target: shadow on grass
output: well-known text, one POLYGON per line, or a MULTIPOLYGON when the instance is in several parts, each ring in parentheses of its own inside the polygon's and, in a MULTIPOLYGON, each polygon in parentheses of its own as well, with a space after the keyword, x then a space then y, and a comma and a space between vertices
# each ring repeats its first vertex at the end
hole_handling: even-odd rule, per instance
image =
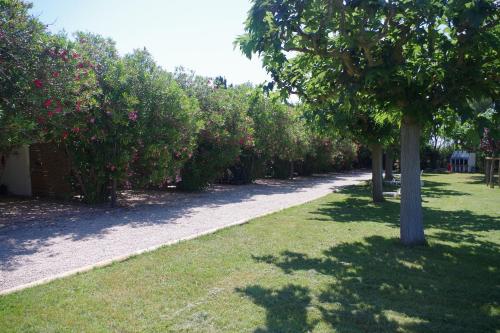
POLYGON ((338 332, 397 332, 403 330, 422 332, 495 332, 500 319, 493 314, 493 308, 498 307, 499 291, 498 252, 493 249, 463 246, 455 247, 437 244, 427 247, 405 248, 394 239, 372 236, 361 242, 342 244, 325 250, 321 256, 311 257, 302 253, 286 251, 277 256, 254 257, 256 261, 274 265, 291 275, 315 273, 330 277, 330 283, 315 290, 296 285, 274 290, 254 285, 238 291, 251 297, 254 302, 267 310, 267 330, 260 329, 255 332, 303 332, 312 329, 312 323, 308 322, 305 310, 312 303, 321 314, 323 320, 338 332))
MULTIPOLYGON (((353 187, 345 188, 344 193, 350 196, 343 201, 336 201, 328 202, 312 213, 314 221, 330 221, 350 223, 367 222, 371 222, 382 223, 394 226, 399 226, 399 202, 395 201, 387 201, 374 205, 368 195, 368 189, 364 187, 353 187)), ((425 227, 457 232, 462 231, 488 231, 499 230, 500 226, 500 217, 496 217, 489 215, 476 214, 468 210, 461 210, 445 211, 428 207, 423 207, 425 227)), ((437 192, 433 191, 431 195, 435 195, 437 192)), ((429 196, 428 192, 423 196, 429 196)))
MULTIPOLYGON (((341 244, 324 250, 320 255, 311 256, 306 253, 289 251, 252 258, 257 262, 263 263, 277 267, 292 279, 306 282, 275 289, 252 285, 237 291, 251 298, 254 303, 264 308, 267 312, 266 328, 260 328, 255 332, 304 332, 312 330, 317 323, 308 319, 307 313, 313 308, 320 314, 322 321, 338 332, 495 332, 500 325, 499 309, 500 291, 500 249, 498 244, 481 239, 474 232, 499 230, 500 217, 477 214, 467 210, 443 211, 426 207, 425 212, 426 228, 433 227, 428 236, 432 241, 430 246, 408 248, 401 245, 397 239, 390 239, 379 236, 369 236, 358 242, 341 244)), ((397 228, 399 215, 399 202, 389 201, 376 205, 371 204, 368 188, 350 187, 342 192, 349 195, 344 201, 330 201, 311 213, 314 221, 349 223, 361 223, 372 222, 390 224, 397 228)))
POLYGON ((252 299, 254 303, 266 309, 266 328, 259 328, 253 331, 257 333, 272 332, 308 332, 315 326, 307 321, 307 309, 310 305, 311 301, 310 290, 304 287, 290 284, 280 289, 276 290, 264 288, 258 285, 252 285, 242 289, 235 289, 240 293, 244 294, 252 299))
POLYGON ((424 181, 424 185, 422 188, 422 195, 425 197, 430 197, 435 198, 433 197, 454 196, 468 196, 471 194, 466 192, 453 190, 445 187, 450 185, 446 183, 436 181, 432 181, 425 179, 424 181))
POLYGON ((468 181, 467 180, 466 184, 482 184, 486 186, 485 180, 485 176, 483 175, 476 175, 469 177, 472 179, 468 181))

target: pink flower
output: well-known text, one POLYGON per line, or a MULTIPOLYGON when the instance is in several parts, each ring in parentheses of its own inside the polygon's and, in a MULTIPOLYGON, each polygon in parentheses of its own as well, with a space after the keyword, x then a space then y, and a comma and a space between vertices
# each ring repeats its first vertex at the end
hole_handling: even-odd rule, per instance
POLYGON ((80 112, 81 107, 81 103, 82 102, 78 101, 77 100, 75 108, 76 112, 80 112))
POLYGON ((54 111, 56 113, 60 113, 62 110, 62 106, 60 101, 57 101, 57 106, 54 111))
POLYGON ((72 129, 72 133, 73 132, 76 134, 80 132, 80 128, 79 127, 75 127, 72 129))
POLYGON ((67 58, 68 51, 66 50, 61 50, 60 52, 60 56, 62 60, 66 62, 68 61, 68 56, 67 58))
POLYGON ((95 123, 95 117, 94 119, 93 117, 89 119, 89 122, 93 124, 95 123))
POLYGON ((91 141, 96 141, 97 138, 96 135, 94 135, 91 137, 91 141))
POLYGON ((86 65, 82 62, 78 63, 78 68, 82 68, 86 65))
POLYGON ((69 134, 68 133, 67 131, 63 131, 62 136, 63 140, 67 139, 69 134))
POLYGON ((43 86, 43 84, 41 80, 37 79, 36 79, 32 82, 35 84, 36 88, 42 88, 43 86))
POLYGON ((53 72, 52 75, 52 77, 56 78, 59 77, 60 73, 59 75, 59 72, 53 72))
POLYGON ((138 115, 136 111, 131 111, 133 112, 129 112, 128 115, 128 119, 132 121, 136 121, 138 117, 138 115))
POLYGON ((79 58, 79 54, 75 52, 75 53, 72 54, 73 59, 75 59, 79 58))
POLYGON ((45 101, 43 104, 44 107, 47 108, 52 104, 52 100, 50 98, 46 100, 45 101))
POLYGON ((47 115, 49 118, 53 116, 55 114, 51 111, 50 110, 47 114, 47 115))

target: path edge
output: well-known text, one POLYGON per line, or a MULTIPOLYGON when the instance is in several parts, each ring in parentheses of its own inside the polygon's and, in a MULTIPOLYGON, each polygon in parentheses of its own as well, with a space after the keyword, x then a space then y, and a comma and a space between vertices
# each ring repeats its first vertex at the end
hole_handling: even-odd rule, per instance
POLYGON ((339 190, 349 186, 354 186, 366 181, 364 180, 357 180, 351 184, 338 186, 331 190, 332 192, 291 206, 283 207, 273 211, 267 212, 248 218, 243 219, 221 226, 205 230, 197 233, 143 249, 135 251, 125 255, 115 257, 65 272, 24 284, 19 285, 8 289, 0 290, 0 296, 8 295, 22 290, 41 285, 57 280, 82 273, 90 271, 94 269, 109 266, 113 264, 122 262, 139 255, 155 251, 163 247, 171 246, 185 241, 192 240, 199 237, 212 234, 223 229, 245 224, 262 217, 283 211, 284 210, 306 204, 324 197, 331 194, 335 193, 339 190))

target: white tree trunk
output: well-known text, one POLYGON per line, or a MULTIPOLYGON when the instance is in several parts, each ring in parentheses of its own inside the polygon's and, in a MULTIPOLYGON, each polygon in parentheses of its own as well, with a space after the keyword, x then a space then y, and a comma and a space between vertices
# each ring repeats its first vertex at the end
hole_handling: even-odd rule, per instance
POLYGON ((401 195, 400 218, 400 232, 401 242, 406 245, 420 245, 426 243, 424 234, 421 195, 420 170, 420 147, 419 149, 421 131, 421 127, 417 120, 407 115, 403 117, 401 128, 401 195))
POLYGON ((383 151, 381 144, 371 144, 372 162, 372 194, 373 202, 380 202, 384 201, 383 192, 382 166, 383 151))

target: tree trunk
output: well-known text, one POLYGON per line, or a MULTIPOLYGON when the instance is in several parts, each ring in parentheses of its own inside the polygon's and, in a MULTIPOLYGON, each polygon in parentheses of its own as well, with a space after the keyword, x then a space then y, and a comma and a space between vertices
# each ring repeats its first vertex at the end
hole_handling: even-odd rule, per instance
POLYGON ((386 151, 385 160, 385 180, 387 180, 389 181, 393 179, 393 164, 394 160, 393 155, 391 151, 386 151))
POLYGON ((495 161, 493 158, 491 161, 490 174, 490 178, 489 183, 490 181, 490 187, 493 188, 494 188, 494 171, 495 161))
POLYGON ((117 196, 116 191, 117 193, 117 182, 115 177, 113 177, 112 180, 111 198, 111 207, 115 207, 116 206, 117 196))
MULTIPOLYGON (((117 196, 117 189, 116 170, 112 170, 113 172, 112 179, 111 198, 111 207, 115 207, 116 206, 117 196)), ((116 136, 115 138, 113 150, 113 161, 116 161, 117 151, 116 136)))
POLYGON ((290 161, 290 177, 288 178, 293 179, 294 177, 294 165, 293 161, 290 161))
POLYGON ((401 129, 401 194, 400 217, 400 232, 401 242, 406 245, 421 245, 426 243, 424 232, 421 199, 420 166, 420 147, 419 149, 421 131, 421 127, 417 120, 411 116, 405 115, 402 120, 401 129))
POLYGON ((6 162, 9 156, 10 150, 9 152, 1 153, 0 154, 0 180, 1 180, 4 170, 5 170, 6 162))
POLYGON ((373 202, 384 202, 383 191, 382 166, 382 157, 383 153, 381 144, 371 144, 372 162, 372 194, 373 202))
POLYGON ((490 176, 489 174, 490 170, 490 162, 492 161, 486 158, 485 161, 485 182, 487 186, 489 186, 490 176))

